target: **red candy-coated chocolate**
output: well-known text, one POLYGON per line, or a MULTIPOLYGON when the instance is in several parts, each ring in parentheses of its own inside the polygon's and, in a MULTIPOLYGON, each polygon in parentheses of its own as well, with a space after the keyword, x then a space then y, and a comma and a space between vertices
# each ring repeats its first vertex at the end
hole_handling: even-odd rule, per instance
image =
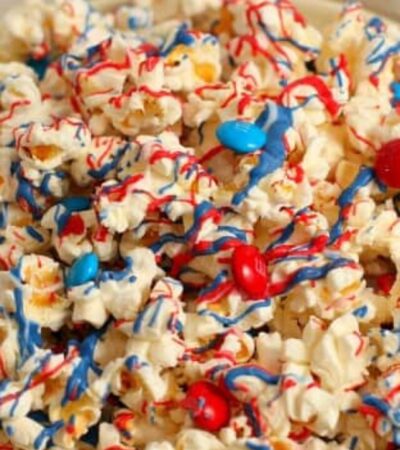
POLYGON ((389 274, 384 274, 377 277, 376 279, 376 283, 378 288, 383 294, 388 295, 390 292, 392 288, 396 278, 396 275, 391 273, 387 273, 389 274))
POLYGON ((257 247, 249 245, 241 245, 243 246, 236 247, 232 255, 232 261, 231 266, 234 280, 238 288, 245 292, 250 297, 256 299, 262 298, 266 295, 268 283, 268 278, 267 267, 263 256, 257 247))
POLYGON ((383 145, 383 146, 378 152, 376 157, 375 166, 375 170, 377 175, 380 180, 388 186, 392 188, 400 188, 400 139, 395 139, 383 145))
POLYGON ((197 381, 190 386, 185 399, 182 403, 182 406, 191 412, 194 424, 201 429, 211 432, 216 432, 229 423, 230 417, 230 408, 229 401, 221 390, 216 386, 210 382, 206 381, 197 381))

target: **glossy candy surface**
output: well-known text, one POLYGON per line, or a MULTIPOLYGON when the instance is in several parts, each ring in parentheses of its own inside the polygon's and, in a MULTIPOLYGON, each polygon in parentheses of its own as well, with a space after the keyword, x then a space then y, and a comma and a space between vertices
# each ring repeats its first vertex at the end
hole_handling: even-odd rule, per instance
POLYGON ((222 123, 218 128, 216 132, 217 137, 221 144, 239 154, 251 153, 261 148, 265 145, 267 139, 266 134, 261 128, 251 123, 237 120, 233 120, 222 123))
POLYGON ((249 245, 243 245, 236 248, 233 253, 231 266, 234 280, 238 288, 246 293, 250 298, 257 299, 264 297, 266 295, 268 284, 268 276, 266 264, 263 256, 257 247, 249 245))
POLYGON ((66 284, 68 288, 81 285, 86 283, 95 279, 99 269, 99 259, 95 253, 87 253, 76 260, 73 264, 68 273, 66 277, 66 284))
POLYGON ((394 284, 396 279, 396 275, 392 273, 386 273, 388 274, 383 274, 378 276, 376 280, 377 287, 379 291, 385 295, 389 294, 394 284))
POLYGON ((67 210, 71 212, 78 211, 83 211, 89 209, 90 209, 91 203, 89 198, 87 197, 70 197, 61 201, 60 204, 64 206, 67 210))
POLYGON ((375 164, 375 170, 377 175, 380 180, 390 188, 400 188, 400 139, 395 139, 383 145, 381 149, 377 153, 375 164))
POLYGON ((197 427, 210 432, 216 432, 228 424, 230 417, 230 409, 229 402, 222 390, 213 384, 207 381, 197 381, 190 386, 188 390, 187 395, 183 403, 184 407, 191 412, 194 423, 197 427))

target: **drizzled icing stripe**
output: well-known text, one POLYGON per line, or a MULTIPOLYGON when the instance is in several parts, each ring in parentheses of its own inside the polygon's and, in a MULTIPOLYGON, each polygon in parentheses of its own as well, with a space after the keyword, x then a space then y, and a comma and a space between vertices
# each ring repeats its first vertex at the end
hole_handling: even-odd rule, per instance
POLYGON ((87 163, 90 168, 88 171, 88 175, 97 180, 101 180, 105 178, 111 171, 117 168, 122 158, 125 154, 130 148, 131 144, 127 143, 118 147, 115 153, 110 161, 103 164, 101 160, 97 161, 93 161, 93 156, 88 154, 87 159, 87 163))
POLYGON ((274 241, 268 245, 267 250, 267 251, 271 250, 275 247, 286 242, 286 241, 290 239, 295 230, 296 221, 297 217, 301 216, 302 215, 308 211, 308 207, 304 207, 306 208, 301 209, 295 213, 294 217, 293 215, 293 220, 283 229, 281 235, 274 241))
POLYGON ((374 70, 373 70, 370 76, 370 80, 374 85, 378 84, 377 76, 383 71, 389 59, 400 52, 400 41, 388 46, 386 44, 386 35, 385 37, 386 25, 379 17, 372 17, 366 24, 364 28, 364 32, 367 39, 371 42, 376 42, 376 45, 367 57, 366 62, 369 65, 374 65, 378 67, 374 70))
POLYGON ((249 306, 239 315, 233 318, 220 315, 210 310, 206 309, 198 311, 198 315, 211 317, 224 326, 229 326, 227 327, 233 326, 239 323, 245 319, 250 315, 258 310, 269 309, 271 308, 272 304, 270 299, 266 299, 258 302, 254 302, 249 306))
POLYGON ((40 346, 42 342, 39 325, 35 322, 28 320, 24 312, 23 289, 21 268, 22 259, 10 272, 17 286, 15 287, 13 292, 15 305, 15 318, 18 328, 18 339, 20 354, 20 365, 21 365, 34 354, 40 346))
POLYGON ((333 226, 330 232, 330 238, 329 243, 331 244, 340 238, 343 232, 343 227, 349 213, 349 208, 354 200, 356 195, 360 189, 368 185, 375 177, 373 169, 363 166, 360 170, 352 184, 347 188, 343 191, 338 200, 338 204, 340 208, 339 216, 336 222, 333 226))
POLYGON ((20 351, 20 364, 22 364, 28 359, 35 354, 36 350, 40 347, 42 341, 40 333, 40 328, 38 324, 27 319, 24 312, 23 299, 23 291, 19 288, 14 288, 14 295, 15 305, 16 311, 15 316, 18 326, 18 339, 20 351))
POLYGON ((317 98, 324 104, 326 108, 332 116, 336 116, 340 110, 340 106, 335 100, 333 96, 332 92, 325 83, 320 77, 311 75, 297 80, 291 83, 285 87, 280 95, 280 100, 283 101, 286 95, 289 95, 292 91, 298 87, 302 86, 306 86, 311 87, 318 93, 317 98))
POLYGON ((80 357, 71 374, 68 379, 63 398, 61 401, 61 405, 65 406, 70 401, 78 400, 87 390, 89 386, 89 382, 88 378, 90 368, 98 375, 100 375, 102 371, 94 362, 94 351, 99 340, 107 328, 107 324, 100 330, 95 331, 91 334, 80 344, 73 341, 70 342, 70 346, 78 348, 80 357))
POLYGON ((41 219, 43 212, 43 208, 38 202, 35 197, 34 191, 34 187, 29 182, 23 175, 23 170, 20 162, 13 162, 11 166, 11 175, 15 176, 18 184, 17 185, 16 198, 22 209, 31 213, 34 219, 37 220, 41 219))
POLYGON ((204 201, 199 204, 194 206, 193 218, 193 222, 188 230, 182 235, 170 233, 163 235, 154 243, 150 247, 153 252, 157 253, 161 250, 163 246, 169 243, 193 243, 191 249, 185 253, 177 255, 173 259, 173 267, 170 273, 174 275, 180 272, 183 266, 188 264, 191 260, 197 256, 201 256, 215 254, 222 250, 226 250, 248 240, 247 232, 233 226, 223 226, 218 225, 216 229, 216 233, 225 233, 229 235, 219 237, 212 241, 205 239, 197 241, 197 237, 205 221, 210 220, 216 225, 222 220, 223 211, 218 209, 211 203, 207 201, 204 201))
POLYGON ((180 45, 189 46, 189 47, 195 43, 195 39, 193 35, 188 31, 188 24, 184 23, 178 27, 175 33, 171 42, 166 42, 160 50, 160 55, 166 57, 176 46, 180 45))
POLYGON ((385 415, 389 412, 390 408, 389 404, 383 400, 371 395, 367 395, 363 397, 363 403, 376 409, 381 413, 385 415))
POLYGON ((226 270, 222 270, 215 278, 210 285, 202 289, 197 300, 197 303, 212 303, 217 301, 221 298, 226 295, 233 290, 234 286, 233 282, 229 280, 228 272, 226 270))
POLYGON ((293 71, 293 66, 292 61, 286 47, 291 46, 309 56, 315 56, 319 53, 319 49, 301 43, 297 40, 287 31, 284 19, 288 12, 292 14, 292 19, 303 27, 306 27, 306 23, 303 17, 293 5, 286 1, 276 1, 270 2, 266 1, 258 4, 251 4, 246 5, 246 18, 249 30, 248 34, 239 36, 236 50, 234 51, 235 57, 240 54, 245 43, 251 47, 253 56, 257 53, 261 53, 262 57, 268 60, 275 71, 284 83, 287 76, 284 72, 293 71), (277 36, 271 28, 263 21, 262 10, 266 14, 272 13, 271 8, 275 8, 278 18, 279 31, 277 36), (264 37, 268 41, 266 46, 260 37, 264 37), (258 31, 261 29, 262 35, 258 31))
POLYGON ((238 382, 238 378, 243 377, 253 377, 259 380, 268 385, 278 385, 280 381, 281 377, 278 375, 273 375, 263 368, 258 366, 249 364, 244 366, 236 367, 228 370, 224 375, 224 382, 227 388, 232 391, 242 390, 238 382))
POLYGON ((48 427, 44 427, 43 429, 35 439, 33 443, 34 450, 38 450, 44 447, 47 447, 48 444, 50 439, 64 426, 64 420, 60 420, 53 423, 49 426, 48 427))
POLYGON ((317 56, 320 51, 318 47, 313 47, 302 44, 291 37, 278 37, 272 34, 265 24, 260 21, 258 23, 264 33, 267 37, 269 39, 273 42, 288 43, 292 45, 297 49, 305 53, 312 54, 310 55, 317 56))
POLYGON ((272 173, 283 165, 286 154, 285 140, 284 135, 292 125, 292 113, 290 109, 279 105, 269 100, 264 110, 258 118, 255 123, 267 133, 267 142, 259 155, 258 164, 249 172, 249 180, 247 186, 233 196, 232 204, 236 206, 243 202, 250 192, 263 178, 272 173))
MULTIPOLYGON (((142 330, 144 324, 150 328, 154 328, 157 324, 160 314, 163 308, 170 302, 174 301, 173 299, 161 295, 154 301, 148 304, 142 311, 138 313, 133 325, 133 334, 139 334, 142 330)), ((168 329, 172 332, 179 333, 183 328, 183 324, 177 319, 178 309, 174 312, 169 313, 169 318, 167 324, 168 329)))
POLYGON ((355 263, 351 260, 344 258, 337 258, 332 261, 320 267, 304 267, 298 270, 293 274, 289 276, 286 280, 272 284, 269 289, 269 294, 273 296, 276 295, 282 295, 293 289, 297 285, 306 281, 315 281, 326 277, 329 272, 335 269, 343 267, 353 267, 355 263))
POLYGON ((271 450, 271 447, 265 444, 259 444, 250 442, 246 442, 246 446, 248 450, 271 450))
POLYGON ((251 403, 245 403, 243 407, 244 412, 246 415, 250 423, 253 430, 254 435, 257 437, 261 437, 264 433, 264 431, 261 426, 257 412, 251 403))

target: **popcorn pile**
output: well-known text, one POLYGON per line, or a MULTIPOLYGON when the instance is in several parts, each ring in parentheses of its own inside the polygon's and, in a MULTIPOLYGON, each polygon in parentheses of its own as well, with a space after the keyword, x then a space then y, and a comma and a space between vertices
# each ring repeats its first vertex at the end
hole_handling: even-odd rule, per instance
POLYGON ((364 12, 360 2, 349 0, 338 18, 322 34, 310 25, 289 0, 38 0, 29 0, 4 15, 0 36, 0 449, 51 450, 375 450, 400 448, 400 116, 400 29, 364 12))

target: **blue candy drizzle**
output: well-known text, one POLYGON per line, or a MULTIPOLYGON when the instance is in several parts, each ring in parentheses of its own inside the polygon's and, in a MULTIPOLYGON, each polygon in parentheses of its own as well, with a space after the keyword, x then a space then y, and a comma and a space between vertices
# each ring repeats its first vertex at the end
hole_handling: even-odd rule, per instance
POLYGON ((260 367, 253 365, 247 365, 245 366, 235 367, 231 369, 225 374, 224 379, 225 384, 228 389, 232 391, 236 391, 236 385, 235 385, 237 378, 245 376, 248 377, 253 377, 258 379, 268 385, 278 385, 281 377, 277 375, 273 375, 268 372, 264 369, 260 367))
POLYGON ((175 47, 179 45, 190 46, 195 43, 195 39, 188 31, 188 24, 184 23, 179 26, 172 41, 164 46, 160 51, 160 55, 164 57, 168 55, 175 47))
POLYGON ((368 167, 362 166, 358 174, 352 184, 347 188, 343 191, 338 200, 338 204, 340 208, 339 216, 336 222, 333 226, 330 232, 330 244, 334 243, 341 235, 343 231, 343 227, 346 219, 345 215, 345 211, 348 206, 350 206, 359 190, 364 187, 368 185, 375 178, 373 169, 368 167))
POLYGON ((35 450, 38 450, 44 446, 47 447, 47 446, 49 442, 48 442, 54 435, 54 434, 64 426, 64 422, 61 420, 59 420, 47 427, 44 427, 43 429, 33 442, 33 446, 35 450))
POLYGON ((207 316, 211 317, 217 321, 224 326, 231 327, 243 320, 254 312, 260 309, 269 308, 271 307, 271 299, 261 300, 263 301, 252 302, 242 313, 235 317, 226 317, 218 314, 213 311, 206 309, 198 311, 199 316, 207 316))
POLYGON ((257 166, 250 171, 249 177, 249 181, 246 187, 234 195, 232 202, 236 206, 243 202, 253 187, 257 186, 262 179, 282 166, 285 160, 286 150, 284 140, 284 136, 287 131, 292 125, 292 113, 290 109, 269 101, 267 106, 258 118, 255 123, 267 133, 267 141, 259 156, 259 160, 257 166))
POLYGON ((86 338, 83 342, 79 344, 73 341, 69 343, 70 345, 77 346, 79 350, 80 358, 68 380, 63 397, 61 401, 62 406, 65 406, 68 402, 77 400, 87 391, 89 384, 88 380, 89 370, 93 370, 97 375, 101 375, 101 369, 97 367, 93 359, 96 346, 106 328, 106 326, 100 330, 96 330, 86 338))

